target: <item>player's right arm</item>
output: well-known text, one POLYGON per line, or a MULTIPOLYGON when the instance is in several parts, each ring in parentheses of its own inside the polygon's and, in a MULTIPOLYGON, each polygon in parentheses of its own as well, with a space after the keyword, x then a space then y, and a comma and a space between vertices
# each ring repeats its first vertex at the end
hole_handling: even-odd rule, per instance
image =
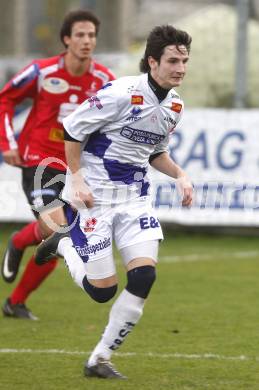
POLYGON ((80 167, 81 151, 81 143, 73 139, 65 133, 65 152, 67 164, 69 169, 71 173, 71 187, 70 200, 71 206, 77 209, 82 208, 85 206, 89 208, 93 207, 94 203, 93 197, 91 192, 89 188, 86 184, 82 175, 80 167))
POLYGON ((18 166, 22 165, 22 163, 14 133, 13 124, 13 119, 16 106, 27 98, 34 98, 37 93, 37 82, 39 71, 39 67, 36 63, 32 63, 12 78, 4 87, 0 92, 0 152, 1 150, 5 162, 11 165, 18 166))

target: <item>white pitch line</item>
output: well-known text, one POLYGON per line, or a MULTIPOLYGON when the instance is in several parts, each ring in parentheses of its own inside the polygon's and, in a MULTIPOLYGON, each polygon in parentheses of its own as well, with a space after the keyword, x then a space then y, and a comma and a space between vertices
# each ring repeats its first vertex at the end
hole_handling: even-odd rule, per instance
MULTIPOLYGON (((199 354, 194 354, 172 353, 152 353, 154 352, 138 353, 135 352, 117 353, 115 351, 114 355, 121 357, 134 357, 136 356, 147 357, 165 359, 176 359, 199 360, 221 360, 244 361, 259 361, 259 357, 251 357, 243 355, 237 356, 227 356, 216 354, 211 353, 199 354)), ((73 355, 90 355, 91 352, 87 351, 72 351, 53 349, 41 349, 37 350, 29 349, 20 349, 2 348, 0 350, 0 354, 50 354, 73 355)))
MULTIPOLYGON (((209 254, 197 254, 193 253, 193 254, 186 255, 168 256, 163 256, 159 257, 159 261, 167 263, 189 262, 204 261, 208 261, 213 260, 217 261, 215 258, 216 254, 213 255, 209 254)), ((259 259, 259 251, 241 251, 237 252, 220 252, 218 256, 218 259, 229 257, 230 258, 244 259, 249 258, 254 258, 258 257, 259 259)))

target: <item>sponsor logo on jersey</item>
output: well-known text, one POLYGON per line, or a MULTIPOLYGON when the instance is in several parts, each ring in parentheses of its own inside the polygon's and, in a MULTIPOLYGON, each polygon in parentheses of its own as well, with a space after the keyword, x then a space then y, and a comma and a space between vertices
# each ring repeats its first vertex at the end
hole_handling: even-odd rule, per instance
POLYGON ((133 92, 137 93, 138 92, 142 92, 138 89, 135 89, 137 88, 133 85, 131 86, 129 86, 127 90, 127 94, 128 93, 132 94, 133 92))
POLYGON ((180 99, 179 95, 177 94, 171 93, 170 95, 172 99, 180 99))
POLYGON ((95 230, 95 227, 97 223, 97 219, 93 217, 94 218, 88 218, 85 222, 85 226, 83 230, 86 232, 91 232, 95 230))
POLYGON ((89 105, 90 103, 90 108, 91 108, 95 106, 100 110, 103 108, 102 103, 101 105, 100 99, 96 96, 92 96, 92 97, 88 99, 89 105))
POLYGON ((56 77, 49 77, 44 79, 42 85, 43 89, 50 93, 57 94, 59 94, 64 93, 68 91, 70 87, 67 81, 63 79, 56 77))
POLYGON ((133 108, 130 112, 131 115, 126 118, 127 121, 137 121, 141 119, 143 117, 139 116, 138 116, 142 111, 143 110, 139 107, 133 107, 133 108))
POLYGON ((49 137, 48 137, 50 141, 59 142, 63 142, 64 140, 64 133, 63 129, 55 128, 51 128, 50 132, 49 133, 49 137))
POLYGON ((137 129, 132 128, 128 126, 124 126, 126 127, 123 127, 120 133, 122 136, 135 142, 140 143, 154 145, 159 144, 165 137, 164 135, 156 134, 148 131, 137 129))
POLYGON ((163 118, 164 120, 165 121, 169 123, 175 127, 176 125, 176 121, 172 118, 169 116, 167 116, 163 118))
POLYGON ((82 87, 80 86, 75 85, 71 85, 68 87, 72 90, 74 90, 81 91, 82 89, 82 87))
POLYGON ((26 157, 27 160, 31 161, 35 161, 40 159, 40 156, 36 154, 28 154, 26 157))
POLYGON ((90 245, 89 244, 82 246, 84 247, 79 246, 75 246, 75 248, 77 252, 82 258, 86 256, 86 262, 88 259, 88 255, 92 254, 94 255, 98 252, 103 250, 108 247, 111 246, 111 238, 109 237, 110 238, 105 237, 104 239, 99 241, 98 243, 90 245))
POLYGON ((38 76, 39 72, 39 67, 37 64, 33 64, 30 66, 15 77, 13 78, 12 82, 12 86, 17 88, 23 86, 38 76))
POLYGON ((158 115, 154 114, 150 117, 151 122, 154 123, 158 120, 157 116, 158 115))
POLYGON ((132 95, 131 98, 131 104, 134 105, 143 105, 144 101, 144 97, 141 95, 132 95))
POLYGON ((182 104, 173 102, 171 108, 171 110, 177 113, 180 113, 182 109, 182 104))

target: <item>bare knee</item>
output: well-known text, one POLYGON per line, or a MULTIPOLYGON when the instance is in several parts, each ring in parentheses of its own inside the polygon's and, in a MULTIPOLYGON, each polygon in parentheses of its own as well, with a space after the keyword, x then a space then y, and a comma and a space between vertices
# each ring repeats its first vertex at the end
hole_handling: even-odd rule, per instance
POLYGON ((39 219, 39 226, 40 232, 42 236, 44 239, 50 236, 53 232, 57 230, 60 225, 63 225, 67 223, 64 213, 63 208, 59 207, 55 209, 51 209, 40 214, 39 219))

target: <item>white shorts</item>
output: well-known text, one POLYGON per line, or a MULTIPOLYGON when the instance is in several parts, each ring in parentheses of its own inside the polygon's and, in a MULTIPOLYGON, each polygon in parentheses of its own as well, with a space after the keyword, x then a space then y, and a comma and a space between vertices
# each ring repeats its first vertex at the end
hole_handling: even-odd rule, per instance
MULTIPOLYGON (((153 209, 150 204, 143 198, 138 198, 133 201, 113 207, 96 206, 90 209, 86 209, 80 210, 80 216, 78 221, 70 232, 74 246, 84 263, 88 278, 99 279, 113 275, 116 273, 113 256, 112 243, 114 239, 117 248, 122 252, 124 263, 128 262, 134 258, 130 259, 129 250, 126 255, 122 248, 138 246, 139 257, 150 257, 150 249, 144 244, 149 241, 157 241, 163 239, 162 229, 153 209), (98 273, 98 262, 101 265, 98 273), (142 250, 139 249, 142 242, 142 250)), ((157 256, 157 247, 152 244, 153 251, 157 256)), ((67 215, 69 224, 72 219, 69 217, 70 209, 67 215)), ((132 254, 137 253, 133 249, 132 254)))

